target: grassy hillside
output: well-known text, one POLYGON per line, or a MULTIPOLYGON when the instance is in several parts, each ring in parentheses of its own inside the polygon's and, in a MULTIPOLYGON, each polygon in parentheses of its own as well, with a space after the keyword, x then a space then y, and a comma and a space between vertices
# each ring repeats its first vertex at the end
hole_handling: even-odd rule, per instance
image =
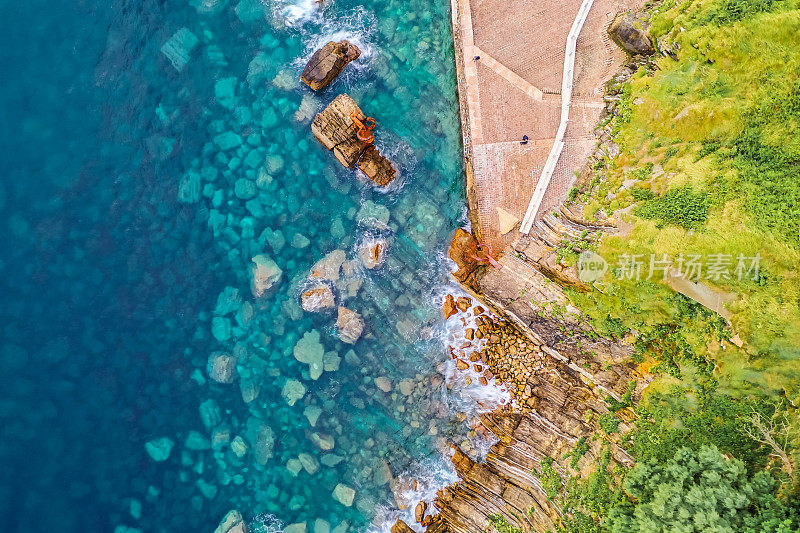
POLYGON ((574 297, 607 334, 630 328, 645 335, 678 324, 677 354, 662 342, 650 352, 671 362, 676 357, 712 361, 727 388, 765 390, 800 400, 800 213, 800 12, 797 1, 720 0, 713 2, 686 1, 653 10, 651 31, 661 42, 674 47, 677 59, 660 58, 657 70, 640 69, 625 89, 613 127, 622 153, 599 171, 606 176, 592 189, 588 212, 628 210, 626 218, 634 225, 630 235, 605 239, 598 251, 613 267, 635 253, 644 261, 642 277, 649 273, 649 258, 700 256, 704 264, 701 281, 722 293, 735 293, 735 300, 727 306, 731 313, 729 333, 724 331, 701 310, 692 310, 661 281, 658 270, 652 279, 618 280, 609 275, 603 280, 604 292, 574 297), (718 341, 736 333, 745 343, 742 348, 718 341), (758 255, 758 273, 747 273, 758 255), (717 265, 717 274, 707 271, 713 262, 717 265), (739 280, 736 267, 744 267, 739 280))

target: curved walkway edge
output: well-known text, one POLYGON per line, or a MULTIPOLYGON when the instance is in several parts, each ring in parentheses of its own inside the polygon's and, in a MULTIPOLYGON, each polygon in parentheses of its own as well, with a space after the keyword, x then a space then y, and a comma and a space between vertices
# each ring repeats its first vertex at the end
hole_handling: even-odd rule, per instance
POLYGON ((554 143, 536 186, 534 193, 520 227, 520 232, 527 235, 530 231, 552 176, 554 170, 565 144, 564 139, 569 118, 569 112, 571 103, 576 49, 578 36, 585 22, 594 0, 584 0, 569 33, 565 54, 561 93, 562 97, 561 115, 559 127, 554 143))

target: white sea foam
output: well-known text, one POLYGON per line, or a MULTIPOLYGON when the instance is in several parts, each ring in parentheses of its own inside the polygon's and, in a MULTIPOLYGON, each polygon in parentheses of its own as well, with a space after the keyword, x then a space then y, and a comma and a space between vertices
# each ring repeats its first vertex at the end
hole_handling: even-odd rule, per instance
MULTIPOLYGON (((300 29, 306 45, 303 54, 295 60, 295 64, 302 66, 306 64, 315 51, 331 41, 338 42, 342 40, 347 40, 357 46, 361 51, 361 56, 344 70, 342 76, 347 76, 348 72, 367 70, 371 61, 377 53, 373 40, 373 36, 377 22, 375 14, 362 7, 360 7, 337 17, 323 20, 321 17, 314 21, 318 23, 317 27, 300 29)), ((304 2, 308 0, 298 0, 304 2)))
POLYGON ((423 501, 429 505, 426 515, 436 514, 437 510, 433 503, 436 493, 442 488, 458 481, 457 473, 449 459, 449 455, 442 454, 438 457, 430 457, 417 463, 397 478, 395 499, 401 501, 405 507, 402 511, 395 506, 384 505, 378 506, 373 524, 367 531, 371 533, 390 533, 392 525, 400 518, 417 532, 423 532, 422 526, 415 522, 414 513, 416 506, 423 501))
MULTIPOLYGON (((472 369, 458 370, 453 359, 449 359, 449 346, 460 346, 466 341, 465 330, 469 327, 476 327, 473 309, 478 304, 474 302, 466 312, 459 313, 434 328, 434 343, 441 347, 431 355, 439 358, 436 365, 445 380, 446 385, 441 386, 442 401, 452 413, 466 413, 465 430, 469 428, 467 437, 457 442, 474 461, 483 461, 491 447, 499 440, 480 424, 479 414, 492 411, 511 401, 510 393, 493 379, 486 385, 480 385, 478 379, 480 375, 472 369), (467 385, 465 376, 472 376, 472 383, 467 385)), ((422 526, 415 522, 414 511, 420 501, 428 502, 427 516, 438 512, 433 503, 437 492, 446 486, 458 482, 458 477, 451 462, 452 448, 435 457, 429 457, 420 461, 398 477, 396 493, 395 497, 404 508, 399 510, 398 505, 379 506, 370 533, 389 533, 393 524, 400 518, 416 531, 423 532, 422 526)), ((456 298, 469 295, 453 282, 436 288, 431 292, 429 305, 440 308, 447 294, 453 294, 456 298)), ((449 261, 444 254, 438 254, 434 262, 439 270, 445 269, 449 261)), ((467 354, 485 347, 485 340, 474 339, 467 354)), ((490 317, 496 318, 487 311, 490 317)))
POLYGON ((310 22, 321 20, 322 16, 323 4, 315 0, 276 0, 274 3, 274 15, 284 22, 285 25, 291 27, 298 27, 310 22))
POLYGON ((282 533, 284 526, 282 522, 274 515, 264 513, 266 514, 257 515, 248 529, 254 533, 282 533))

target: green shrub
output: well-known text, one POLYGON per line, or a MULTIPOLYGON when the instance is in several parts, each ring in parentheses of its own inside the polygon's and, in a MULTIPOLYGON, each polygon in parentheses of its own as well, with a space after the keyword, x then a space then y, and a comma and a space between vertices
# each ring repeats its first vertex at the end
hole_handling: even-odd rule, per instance
POLYGON ((587 453, 589 449, 589 445, 588 441, 586 437, 580 437, 572 451, 567 454, 570 459, 569 466, 574 469, 577 468, 578 463, 581 458, 587 453))
POLYGON ((668 224, 680 226, 686 229, 695 229, 703 225, 708 218, 709 198, 706 193, 696 193, 689 187, 682 187, 669 191, 661 197, 652 199, 634 209, 634 213, 641 218, 658 220, 661 227, 668 224))
POLYGON ((800 513, 796 507, 784 505, 774 498, 775 483, 768 473, 762 471, 749 478, 743 461, 727 458, 714 447, 703 447, 698 450, 679 449, 670 460, 665 462, 653 460, 636 465, 624 480, 623 489, 627 497, 609 511, 607 525, 611 533, 631 533, 639 531, 716 531, 784 532, 797 531, 800 526, 800 513))
POLYGON ((649 189, 638 187, 634 187, 630 189, 631 194, 636 201, 647 201, 655 198, 656 194, 649 189))
POLYGON ((598 416, 598 424, 605 433, 609 435, 616 433, 619 429, 620 421, 613 413, 606 413, 598 416))
POLYGON ((521 529, 514 527, 510 525, 505 517, 499 514, 493 514, 488 516, 490 523, 495 530, 499 533, 521 533, 521 529))
POLYGON ((713 8, 710 12, 708 17, 708 21, 720 25, 728 24, 739 21, 756 14, 771 11, 775 5, 775 0, 725 0, 713 8))
POLYGON ((532 471, 533 475, 537 477, 548 497, 552 500, 556 498, 563 485, 561 477, 553 466, 554 460, 549 457, 544 457, 540 462, 540 472, 532 471))

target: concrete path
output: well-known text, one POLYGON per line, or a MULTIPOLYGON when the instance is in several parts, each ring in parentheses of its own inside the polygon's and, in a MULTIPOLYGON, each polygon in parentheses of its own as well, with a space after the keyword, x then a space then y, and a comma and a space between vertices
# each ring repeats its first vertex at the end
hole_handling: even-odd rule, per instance
POLYGON ((602 86, 619 68, 626 56, 609 40, 606 29, 617 12, 638 8, 642 0, 588 0, 567 0, 558 3, 544 0, 451 0, 459 79, 465 153, 475 187, 470 192, 473 221, 482 237, 498 253, 517 239, 519 226, 504 234, 500 233, 500 216, 509 214, 521 221, 525 215, 561 129, 563 146, 560 156, 551 159, 550 182, 541 195, 539 216, 560 203, 572 185, 574 173, 582 167, 597 142, 591 131, 598 122, 603 105, 602 86), (574 41, 574 76, 571 83, 571 100, 562 101, 565 57, 570 32, 583 5, 585 15, 583 28, 574 41), (519 144, 524 134, 531 140, 525 145, 519 144), (565 108, 569 120, 561 127, 565 108))

